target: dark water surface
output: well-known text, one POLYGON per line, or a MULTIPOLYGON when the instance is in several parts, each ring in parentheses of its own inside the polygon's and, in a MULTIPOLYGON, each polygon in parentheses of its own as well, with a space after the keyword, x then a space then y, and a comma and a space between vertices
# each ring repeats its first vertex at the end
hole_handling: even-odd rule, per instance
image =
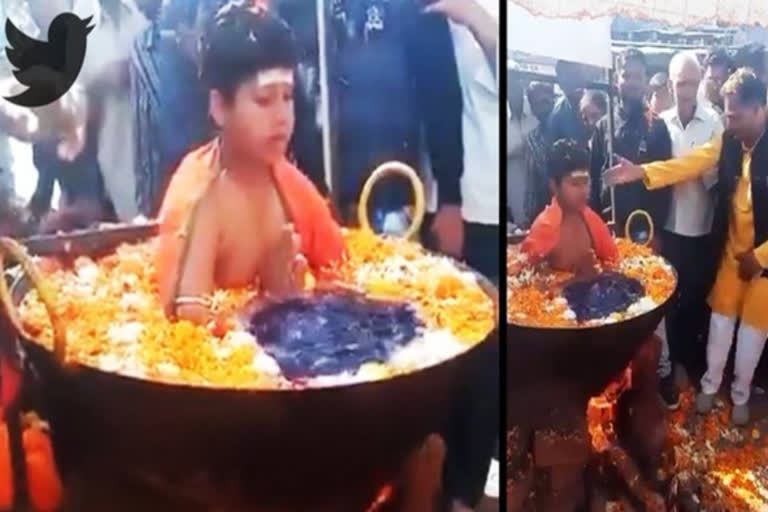
POLYGON ((563 287, 563 294, 569 305, 576 315, 578 321, 583 322, 606 317, 613 313, 626 311, 629 306, 642 298, 645 294, 644 286, 638 280, 613 272, 605 272, 596 277, 584 280, 575 280, 563 287))
POLYGON ((249 331, 255 335, 268 354, 276 360, 284 375, 290 379, 299 379, 357 371, 361 365, 370 362, 383 362, 388 360, 393 351, 414 339, 421 324, 412 307, 404 303, 385 302, 345 293, 324 293, 306 297, 296 298, 269 305, 257 312, 250 318, 249 331))

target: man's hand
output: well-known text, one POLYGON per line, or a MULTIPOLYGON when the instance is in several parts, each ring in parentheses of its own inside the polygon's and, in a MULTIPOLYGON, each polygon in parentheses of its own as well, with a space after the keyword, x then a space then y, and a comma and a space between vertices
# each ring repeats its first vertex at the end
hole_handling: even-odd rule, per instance
POLYGON ((739 264, 739 275, 742 280, 746 281, 750 281, 759 275, 764 270, 753 251, 748 251, 748 252, 737 255, 736 258, 739 264))
POLYGON ((464 224, 460 206, 456 205, 445 205, 440 207, 435 216, 430 230, 437 239, 439 250, 445 254, 457 258, 461 258, 463 253, 464 241, 464 224))
POLYGON ((422 0, 427 4, 423 11, 426 13, 438 13, 443 15, 452 21, 458 24, 470 27, 477 23, 478 17, 483 14, 481 6, 474 0, 422 0))
POLYGON ((475 0, 422 0, 426 5, 424 12, 441 14, 457 24, 465 26, 473 35, 482 48, 495 76, 498 72, 498 46, 499 28, 498 21, 482 6, 475 0))
POLYGON ((635 182, 643 179, 645 175, 644 167, 637 165, 622 157, 619 157, 619 163, 604 172, 603 177, 604 183, 608 186, 613 186, 635 182))

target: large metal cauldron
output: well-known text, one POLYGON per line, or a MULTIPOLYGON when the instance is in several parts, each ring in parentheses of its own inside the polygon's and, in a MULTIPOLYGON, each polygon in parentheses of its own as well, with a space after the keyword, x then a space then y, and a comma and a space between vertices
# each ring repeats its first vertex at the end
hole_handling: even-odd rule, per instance
POLYGON ((506 326, 508 341, 506 384, 508 391, 508 420, 510 425, 525 424, 535 426, 548 426, 558 421, 552 416, 558 412, 552 410, 554 404, 573 403, 580 407, 590 398, 597 395, 626 368, 644 342, 648 340, 663 318, 672 300, 674 293, 663 304, 639 316, 620 322, 595 327, 549 328, 523 326, 508 322, 506 326))
MULTIPOLYGON (((49 352, 31 341, 23 344, 41 376, 55 434, 55 446, 64 470, 75 470, 79 473, 121 471, 172 478, 196 476, 199 472, 228 483, 240 482, 258 505, 268 510, 325 510, 361 512, 382 487, 397 480, 404 461, 429 433, 442 431, 449 420, 459 383, 473 378, 485 350, 492 350, 499 337, 497 328, 482 343, 453 359, 417 372, 382 381, 322 389, 295 391, 272 391, 213 389, 162 384, 117 375, 82 366, 63 368, 49 352)), ((483 289, 498 304, 497 289, 478 274, 483 289)))

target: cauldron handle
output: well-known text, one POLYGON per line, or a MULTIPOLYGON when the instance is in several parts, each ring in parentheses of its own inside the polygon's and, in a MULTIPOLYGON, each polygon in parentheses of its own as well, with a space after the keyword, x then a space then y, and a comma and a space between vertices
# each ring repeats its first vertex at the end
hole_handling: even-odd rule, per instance
POLYGON ((372 231, 368 216, 368 204, 373 188, 381 178, 392 175, 400 175, 409 179, 415 196, 414 215, 411 224, 403 237, 406 239, 413 239, 418 233, 423 221, 425 213, 425 195, 423 183, 416 172, 413 168, 401 162, 395 161, 391 161, 382 164, 376 168, 364 184, 358 204, 358 219, 361 227, 366 230, 372 231))
POLYGON ((66 332, 56 311, 54 295, 41 273, 28 254, 24 246, 12 239, 4 237, 0 239, 0 291, 0 303, 5 309, 11 321, 20 334, 29 340, 33 339, 24 328, 5 279, 5 259, 10 258, 18 262, 36 290, 47 311, 52 325, 54 344, 54 355, 57 361, 63 364, 66 359, 66 332))
POLYGON ((636 216, 640 216, 644 217, 647 221, 649 228, 649 234, 648 238, 644 243, 639 245, 647 246, 651 244, 653 240, 654 236, 654 231, 655 227, 653 221, 653 220, 648 212, 644 210, 639 209, 632 212, 627 218, 624 228, 624 234, 627 239, 631 240, 630 229, 632 222, 636 216))

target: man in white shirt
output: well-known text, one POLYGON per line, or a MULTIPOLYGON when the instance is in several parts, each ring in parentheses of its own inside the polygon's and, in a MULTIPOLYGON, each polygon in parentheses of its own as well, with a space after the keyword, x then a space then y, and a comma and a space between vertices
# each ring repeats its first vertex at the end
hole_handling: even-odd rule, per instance
POLYGON ((528 209, 526 203, 530 189, 534 184, 529 182, 527 151, 527 141, 530 134, 539 126, 539 122, 532 112, 528 100, 525 96, 521 82, 510 77, 508 81, 508 103, 510 114, 507 137, 507 206, 513 222, 517 227, 524 229, 528 228, 534 219, 529 217, 531 213, 528 209))
POLYGON ((456 57, 463 98, 463 122, 464 171, 461 181, 461 215, 464 221, 463 255, 468 264, 492 279, 499 277, 500 264, 498 247, 499 239, 499 107, 498 72, 498 1, 484 0, 441 0, 430 2, 425 1, 425 12, 441 13, 449 19, 456 57))
MULTIPOLYGON (((57 155, 64 162, 73 162, 89 149, 96 152, 103 185, 121 220, 128 220, 136 215, 133 158, 131 140, 132 131, 128 124, 130 120, 129 85, 127 79, 127 61, 133 40, 146 22, 135 6, 133 0, 120 0, 111 4, 110 9, 102 8, 98 0, 27 0, 26 4, 20 1, 11 15, 16 23, 20 20, 25 32, 32 37, 42 37, 54 17, 63 12, 71 11, 82 18, 91 17, 95 29, 89 36, 88 48, 81 73, 75 85, 62 99, 52 105, 29 111, 36 119, 34 128, 23 134, 16 134, 18 138, 35 143, 59 141, 57 155), (98 149, 87 143, 87 122, 98 122, 97 130, 91 130, 90 137, 98 137, 98 149), (61 122, 52 127, 52 119, 62 120, 58 111, 71 112, 71 122, 61 122)), ((47 210, 51 201, 50 194, 55 178, 55 169, 39 170, 40 178, 35 196, 39 196, 35 209, 47 210)), ((94 178, 84 179, 83 194, 92 194, 95 189, 94 178)))
MULTIPOLYGON (((498 28, 499 0, 425 0, 425 12, 441 14, 449 18, 463 98, 463 123, 464 172, 461 180, 462 212, 465 230, 463 255, 468 264, 490 277, 498 279, 500 271, 499 186, 499 92, 498 81, 499 65, 498 28)), ((457 404, 455 431, 446 438, 448 449, 446 464, 446 493, 453 502, 453 510, 471 510, 481 500, 495 445, 499 439, 498 395, 500 382, 498 353, 489 352, 477 375, 466 376, 466 387, 462 402, 457 404)))
MULTIPOLYGON (((668 407, 674 409, 679 405, 679 394, 674 384, 672 362, 679 363, 698 371, 704 363, 704 343, 707 324, 706 311, 706 299, 712 276, 708 276, 706 257, 714 251, 710 244, 710 235, 714 211, 714 200, 710 190, 717 180, 717 172, 714 168, 712 173, 699 180, 687 182, 674 186, 670 212, 662 233, 664 253, 677 270, 679 279, 678 295, 675 304, 666 320, 666 333, 662 328, 663 348, 659 369, 662 396, 668 407)), ((712 108, 696 98, 702 78, 702 71, 695 54, 684 52, 675 55, 670 63, 669 73, 676 106, 660 114, 671 136, 673 157, 678 157, 722 134, 724 128, 719 114, 712 108)))

